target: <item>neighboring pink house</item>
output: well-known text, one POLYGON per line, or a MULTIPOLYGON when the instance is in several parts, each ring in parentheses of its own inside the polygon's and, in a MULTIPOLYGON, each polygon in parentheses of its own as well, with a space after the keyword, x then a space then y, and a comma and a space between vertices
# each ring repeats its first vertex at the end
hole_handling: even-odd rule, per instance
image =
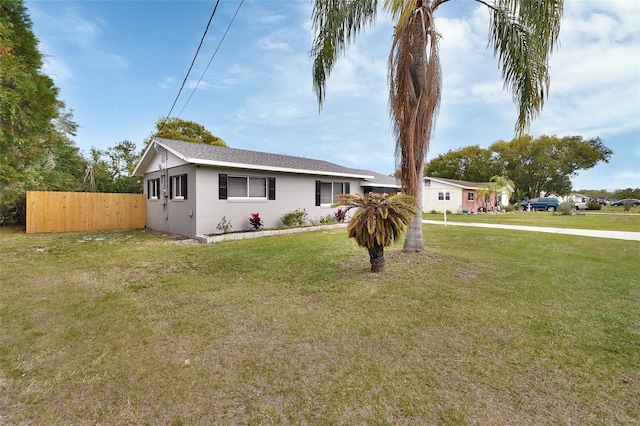
MULTIPOLYGON (((480 188, 489 184, 489 182, 472 182, 435 177, 425 177, 423 189, 423 212, 429 212, 433 211, 442 212, 448 210, 454 213, 459 212, 475 213, 484 209, 487 211, 494 211, 497 204, 497 200, 496 194, 488 195, 484 198, 479 195, 480 188)), ((505 190, 499 200, 501 205, 508 205, 508 197, 505 190)))

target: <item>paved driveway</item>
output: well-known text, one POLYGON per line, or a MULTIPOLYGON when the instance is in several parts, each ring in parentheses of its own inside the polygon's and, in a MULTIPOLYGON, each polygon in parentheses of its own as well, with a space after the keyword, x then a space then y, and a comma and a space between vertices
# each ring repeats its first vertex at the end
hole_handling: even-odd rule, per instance
POLYGON ((508 225, 481 223, 467 223, 446 221, 422 220, 426 224, 435 224, 451 226, 458 226, 477 227, 514 230, 521 231, 539 232, 574 235, 603 238, 620 239, 625 240, 640 241, 640 232, 624 231, 591 230, 583 229, 556 228, 550 227, 541 227, 514 225, 508 225))

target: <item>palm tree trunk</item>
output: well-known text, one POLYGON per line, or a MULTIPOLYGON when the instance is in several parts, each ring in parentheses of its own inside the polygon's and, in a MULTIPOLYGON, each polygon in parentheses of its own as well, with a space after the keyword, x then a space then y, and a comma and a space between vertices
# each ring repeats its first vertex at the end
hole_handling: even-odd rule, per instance
POLYGON ((416 214, 409 225, 405 239, 403 250, 404 253, 409 253, 424 252, 424 246, 422 230, 422 213, 423 209, 422 202, 422 196, 424 181, 424 167, 422 167, 421 172, 419 172, 419 183, 417 192, 415 197, 416 199, 416 214))
POLYGON ((382 272, 385 270, 384 245, 375 244, 374 246, 368 249, 370 257, 371 268, 371 272, 382 272))

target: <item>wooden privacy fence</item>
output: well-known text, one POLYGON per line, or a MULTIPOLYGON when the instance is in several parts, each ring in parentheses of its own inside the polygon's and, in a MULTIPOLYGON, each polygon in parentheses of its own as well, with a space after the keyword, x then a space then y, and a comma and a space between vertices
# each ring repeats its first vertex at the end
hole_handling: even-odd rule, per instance
POLYGON ((65 232, 107 230, 140 229, 145 228, 145 216, 146 200, 144 194, 130 194, 69 192, 27 191, 26 233, 65 232))

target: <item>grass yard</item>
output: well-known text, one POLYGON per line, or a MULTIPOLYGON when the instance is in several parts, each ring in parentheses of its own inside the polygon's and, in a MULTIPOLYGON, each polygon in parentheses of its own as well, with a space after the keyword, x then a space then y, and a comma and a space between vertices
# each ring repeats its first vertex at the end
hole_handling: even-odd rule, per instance
POLYGON ((535 235, 511 231, 425 225, 425 254, 404 256, 398 247, 387 248, 387 273, 371 275, 366 251, 347 238, 344 229, 205 245, 183 244, 168 237, 143 231, 53 235, 31 235, 0 228, 0 424, 151 425, 264 424, 444 424, 517 425, 637 424, 640 414, 640 243, 551 234, 535 235))
MULTIPOLYGON (((628 213, 613 213, 585 211, 581 211, 575 216, 555 214, 544 211, 539 212, 520 212, 501 214, 447 214, 447 221, 458 222, 470 222, 533 226, 553 227, 562 228, 607 230, 640 232, 640 214, 628 213)), ((423 219, 442 221, 445 215, 441 214, 424 213, 423 219)))

